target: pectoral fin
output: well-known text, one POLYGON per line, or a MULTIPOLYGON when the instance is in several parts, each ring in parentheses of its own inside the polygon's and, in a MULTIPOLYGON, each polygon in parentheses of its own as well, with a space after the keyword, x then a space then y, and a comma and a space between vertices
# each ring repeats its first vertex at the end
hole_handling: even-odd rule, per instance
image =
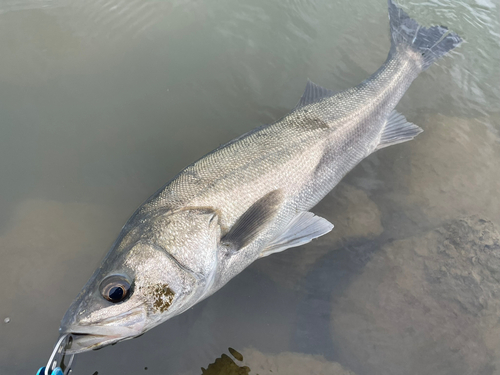
POLYGON ((235 250, 238 250, 246 246, 254 240, 258 235, 275 217, 284 198, 283 193, 279 188, 267 194, 254 203, 236 222, 226 235, 221 239, 221 243, 225 244, 235 250))
POLYGON ((261 253, 260 257, 264 257, 274 253, 283 251, 289 248, 299 246, 308 243, 312 240, 329 232, 333 229, 334 225, 325 219, 315 215, 310 212, 301 212, 289 223, 284 232, 274 239, 261 253))

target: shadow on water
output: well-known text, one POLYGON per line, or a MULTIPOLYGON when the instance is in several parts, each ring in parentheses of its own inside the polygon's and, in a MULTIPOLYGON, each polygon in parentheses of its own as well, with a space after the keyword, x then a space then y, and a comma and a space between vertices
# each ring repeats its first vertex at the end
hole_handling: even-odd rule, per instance
POLYGON ((333 249, 317 261, 306 276, 301 289, 301 297, 298 301, 296 330, 293 335, 292 350, 298 352, 324 355, 327 359, 336 360, 335 349, 330 330, 331 313, 334 300, 342 295, 352 280, 358 276, 380 246, 377 241, 363 242, 344 245, 341 249, 333 249), (318 325, 317 322, 324 322, 318 325))

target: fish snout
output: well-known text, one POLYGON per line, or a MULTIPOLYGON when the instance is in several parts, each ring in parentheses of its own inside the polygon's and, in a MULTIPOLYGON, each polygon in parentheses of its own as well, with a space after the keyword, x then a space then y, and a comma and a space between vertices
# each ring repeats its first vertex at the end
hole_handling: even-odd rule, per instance
POLYGON ((140 306, 116 316, 107 317, 103 319, 96 321, 90 317, 83 319, 76 323, 74 318, 72 319, 65 317, 61 323, 60 334, 70 334, 70 339, 66 351, 69 354, 75 354, 91 350, 95 350, 114 343, 136 337, 144 333, 147 315, 145 307, 140 306))

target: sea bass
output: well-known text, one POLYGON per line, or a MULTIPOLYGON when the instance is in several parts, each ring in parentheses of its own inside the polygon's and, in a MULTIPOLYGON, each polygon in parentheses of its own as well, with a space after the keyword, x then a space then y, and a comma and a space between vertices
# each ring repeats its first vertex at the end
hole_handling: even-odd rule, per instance
POLYGON ((423 27, 389 0, 391 47, 387 60, 371 77, 355 87, 339 92, 334 92, 309 82, 301 99, 291 113, 275 123, 257 128, 218 148, 185 169, 147 200, 126 223, 108 254, 65 314, 60 329, 62 335, 72 334, 72 343, 67 353, 79 353, 138 336, 159 324, 185 311, 218 290, 257 259, 306 243, 331 231, 334 224, 308 211, 333 189, 348 172, 367 156, 384 147, 411 140, 423 130, 393 109, 415 78, 436 60, 461 43, 461 37, 442 26, 423 27))

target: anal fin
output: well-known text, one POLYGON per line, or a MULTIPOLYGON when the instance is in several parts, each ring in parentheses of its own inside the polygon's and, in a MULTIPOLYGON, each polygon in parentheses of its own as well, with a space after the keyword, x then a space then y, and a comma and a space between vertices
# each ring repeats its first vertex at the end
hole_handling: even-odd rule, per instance
POLYGON ((394 110, 389 116, 382 132, 381 138, 379 143, 375 150, 375 151, 386 147, 411 140, 423 131, 420 127, 410 122, 408 122, 404 116, 398 112, 394 110))
POLYGON ((282 233, 274 239, 269 244, 261 253, 259 257, 264 257, 274 253, 280 252, 292 247, 296 247, 308 243, 312 240, 325 234, 331 231, 334 226, 329 221, 310 212, 301 212, 294 217, 282 233))

